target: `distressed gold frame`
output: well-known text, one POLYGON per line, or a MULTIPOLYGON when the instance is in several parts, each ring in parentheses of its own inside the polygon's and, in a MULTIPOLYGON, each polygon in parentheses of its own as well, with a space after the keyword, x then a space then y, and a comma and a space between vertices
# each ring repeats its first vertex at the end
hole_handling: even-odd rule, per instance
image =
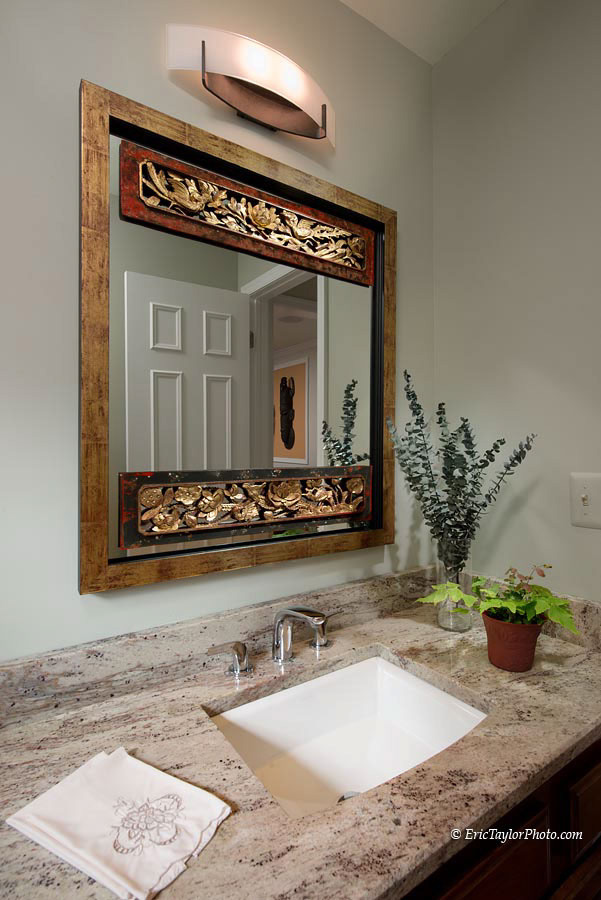
POLYGON ((80 407, 80 593, 86 593, 150 584, 169 580, 382 545, 394 542, 394 455, 385 424, 386 417, 394 418, 395 352, 396 213, 376 203, 93 84, 84 80, 81 85, 81 194, 80 247, 81 258, 80 407), (108 546, 109 522, 108 408, 109 362, 109 139, 111 118, 132 130, 143 131, 250 171, 280 184, 284 190, 299 192, 380 224, 384 230, 383 315, 382 341, 383 445, 382 487, 383 503, 381 528, 320 535, 173 556, 109 561, 108 546))

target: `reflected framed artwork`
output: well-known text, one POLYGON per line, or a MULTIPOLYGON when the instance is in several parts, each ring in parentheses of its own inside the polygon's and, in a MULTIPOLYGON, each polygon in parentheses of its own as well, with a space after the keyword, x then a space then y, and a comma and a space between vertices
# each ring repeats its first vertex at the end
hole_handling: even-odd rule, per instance
POLYGON ((308 460, 309 387, 308 382, 308 358, 295 359, 274 369, 274 447, 273 456, 275 465, 306 465, 308 460))

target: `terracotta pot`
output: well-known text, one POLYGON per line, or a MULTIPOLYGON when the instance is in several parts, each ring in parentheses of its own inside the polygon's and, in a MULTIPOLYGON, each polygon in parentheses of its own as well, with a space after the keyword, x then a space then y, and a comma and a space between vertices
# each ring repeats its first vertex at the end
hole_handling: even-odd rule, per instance
POLYGON ((491 617, 486 613, 482 613, 488 641, 488 658, 493 665, 504 670, 515 672, 523 672, 532 668, 537 640, 542 628, 541 624, 516 624, 501 621, 491 617))

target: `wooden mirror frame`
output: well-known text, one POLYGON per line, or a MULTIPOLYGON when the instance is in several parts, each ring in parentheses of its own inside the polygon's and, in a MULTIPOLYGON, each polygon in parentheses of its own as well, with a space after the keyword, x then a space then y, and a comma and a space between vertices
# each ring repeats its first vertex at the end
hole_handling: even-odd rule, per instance
POLYGON ((175 579, 394 543, 394 455, 385 423, 387 417, 394 419, 395 385, 396 213, 385 207, 91 83, 81 81, 80 341, 80 594, 150 584, 175 579), (109 561, 109 201, 109 136, 115 126, 120 133, 142 140, 145 134, 167 147, 178 147, 256 175, 270 184, 273 193, 300 198, 360 221, 375 223, 382 233, 383 251, 378 277, 383 298, 378 326, 381 354, 374 374, 382 397, 378 442, 382 448, 381 463, 374 467, 374 476, 382 479, 381 527, 369 529, 285 539, 230 548, 193 551, 178 555, 109 561))

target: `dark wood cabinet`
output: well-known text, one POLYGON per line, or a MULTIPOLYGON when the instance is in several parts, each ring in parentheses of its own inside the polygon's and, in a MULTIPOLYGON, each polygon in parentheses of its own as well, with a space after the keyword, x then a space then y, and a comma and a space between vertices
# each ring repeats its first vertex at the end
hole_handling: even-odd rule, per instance
MULTIPOLYGON (((550 852, 550 843, 547 839, 510 841, 497 847, 470 869, 441 895, 441 900, 477 900, 484 897, 488 900, 529 900, 543 897, 551 883, 550 852)), ((544 833, 549 829, 549 810, 545 808, 539 812, 527 818, 522 824, 524 829, 531 828, 544 833)))
POLYGON ((406 896, 410 900, 544 900, 601 900, 601 741, 598 741, 565 767, 506 816, 493 826, 500 831, 519 831, 536 830, 538 837, 509 840, 505 842, 476 839, 406 896), (582 832, 582 838, 561 837, 567 832, 582 832))
POLYGON ((561 883, 549 896, 549 900, 601 900, 601 843, 598 842, 594 849, 588 853, 561 883))
POLYGON ((582 832, 582 839, 572 841, 571 850, 572 861, 575 861, 582 856, 601 833, 601 761, 569 788, 570 808, 570 820, 571 830, 582 832))

